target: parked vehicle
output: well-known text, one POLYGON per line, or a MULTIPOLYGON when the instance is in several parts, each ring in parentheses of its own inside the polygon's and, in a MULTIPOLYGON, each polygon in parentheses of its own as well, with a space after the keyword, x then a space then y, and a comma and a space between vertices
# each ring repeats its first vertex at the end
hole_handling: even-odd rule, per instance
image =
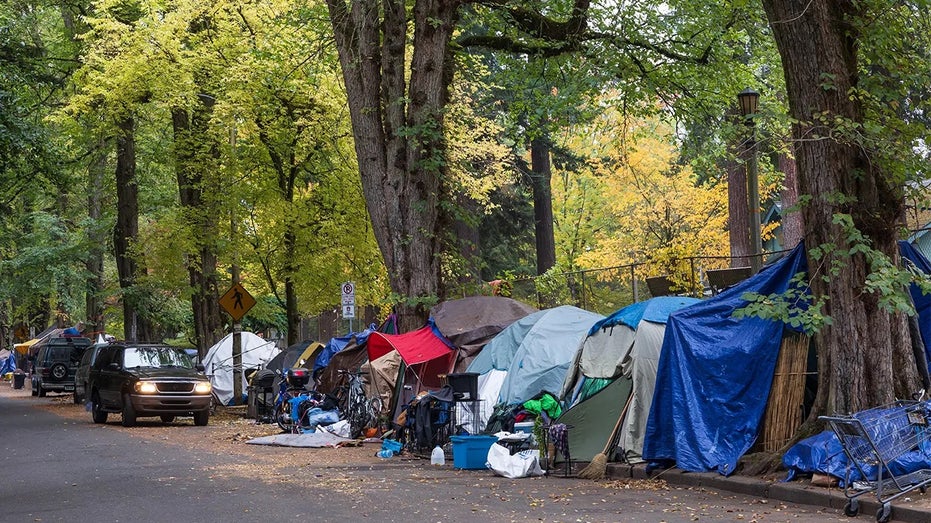
POLYGON ((101 348, 107 345, 106 343, 96 343, 85 350, 82 358, 76 369, 74 379, 74 389, 73 400, 76 405, 87 401, 86 392, 87 381, 90 368, 94 362, 101 348))
POLYGON ((76 369, 86 348, 91 345, 91 339, 80 337, 56 337, 50 339, 38 348, 34 358, 31 385, 33 396, 45 397, 48 392, 72 392, 74 388, 74 378, 76 369))
POLYGON ((178 416, 193 416, 195 426, 208 425, 212 386, 203 373, 203 366, 193 364, 190 358, 183 350, 165 345, 122 342, 113 342, 101 348, 89 370, 85 392, 90 394, 92 416, 95 423, 106 423, 109 413, 122 413, 122 426, 134 426, 138 417, 159 416, 164 423, 170 423, 178 416))

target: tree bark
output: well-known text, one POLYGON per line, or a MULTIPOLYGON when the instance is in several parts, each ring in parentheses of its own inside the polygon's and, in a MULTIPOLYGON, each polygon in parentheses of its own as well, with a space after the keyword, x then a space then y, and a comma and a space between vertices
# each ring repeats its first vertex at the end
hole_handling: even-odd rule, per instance
POLYGON ((134 117, 127 117, 118 123, 116 179, 117 195, 117 218, 114 230, 114 249, 120 285, 123 294, 122 299, 124 322, 124 338, 128 340, 143 341, 150 341, 152 334, 150 322, 139 312, 136 305, 138 300, 135 294, 135 279, 139 266, 131 251, 131 246, 138 235, 138 188, 136 179, 135 126, 134 117))
POLYGON ((812 247, 833 243, 842 250, 852 247, 843 229, 833 221, 837 214, 849 214, 856 228, 871 241, 871 246, 894 260, 898 259, 895 224, 899 223, 904 201, 901 192, 885 178, 876 162, 871 162, 867 151, 825 127, 839 117, 854 122, 864 122, 863 106, 849 91, 858 86, 857 44, 859 35, 849 21, 858 14, 859 4, 845 0, 763 0, 764 6, 782 59, 792 119, 800 192, 813 198, 803 211, 813 296, 829 298, 824 311, 834 320, 818 333, 820 386, 811 419, 824 411, 848 413, 907 397, 920 387, 905 314, 887 312, 879 307, 877 296, 865 290, 864 283, 871 267, 864 254, 855 254, 845 261, 842 256, 834 258, 845 262, 826 283, 822 278, 827 263, 812 256, 812 247))
POLYGON ((440 254, 441 242, 438 216, 440 180, 446 172, 443 130, 444 109, 452 76, 450 43, 458 0, 416 0, 413 5, 413 54, 408 75, 405 68, 408 20, 404 0, 388 0, 380 3, 373 0, 327 0, 345 84, 361 181, 375 237, 388 270, 390 287, 401 300, 396 309, 401 330, 406 331, 422 326, 440 292, 440 254))
POLYGON ((175 145, 175 166, 181 204, 189 218, 197 243, 196 252, 186 253, 186 261, 191 289, 191 302, 194 320, 195 344, 201 357, 205 356, 207 349, 221 339, 223 322, 219 306, 219 283, 216 269, 217 263, 214 240, 217 228, 216 217, 206 203, 202 192, 204 163, 209 163, 197 152, 206 147, 209 156, 212 149, 206 128, 209 117, 205 113, 209 113, 209 107, 203 106, 194 110, 193 116, 184 108, 175 108, 171 111, 175 145))
MULTIPOLYGON (((783 239, 782 244, 784 249, 793 249, 803 238, 804 225, 801 211, 795 208, 799 202, 798 175, 794 153, 780 153, 777 160, 777 169, 784 174, 784 178, 782 190, 782 217, 781 222, 783 239)), ((794 150, 794 145, 790 144, 790 150, 794 150)))
MULTIPOLYGON (((734 156, 743 161, 727 160, 724 166, 728 181, 728 228, 730 252, 730 267, 750 267, 750 257, 752 250, 749 233, 750 218, 749 214, 747 176, 746 167, 750 150, 742 144, 733 147, 734 156)), ((738 117, 736 110, 732 109, 729 114, 732 120, 737 121, 738 117)))
POLYGON ((89 247, 85 264, 87 272, 85 301, 86 325, 89 331, 101 333, 106 331, 103 302, 101 298, 104 286, 104 254, 106 250, 106 233, 99 225, 102 214, 102 203, 107 163, 107 159, 110 143, 104 139, 99 139, 92 155, 92 160, 88 167, 88 215, 91 225, 87 230, 87 237, 89 247))
POLYGON ((535 238, 537 257, 537 274, 542 275, 556 265, 555 241, 554 237, 552 195, 551 185, 552 173, 549 142, 543 138, 536 138, 531 141, 531 159, 532 181, 534 208, 535 238))

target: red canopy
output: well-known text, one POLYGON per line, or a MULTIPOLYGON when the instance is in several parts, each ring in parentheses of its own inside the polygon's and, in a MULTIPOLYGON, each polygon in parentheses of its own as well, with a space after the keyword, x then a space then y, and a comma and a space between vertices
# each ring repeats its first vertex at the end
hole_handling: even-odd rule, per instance
POLYGON ((438 375, 450 373, 456 353, 448 342, 429 325, 420 329, 403 334, 387 334, 379 332, 373 332, 369 337, 367 343, 368 356, 370 361, 376 360, 393 350, 397 350, 405 364, 417 373, 423 384, 429 387, 437 387, 441 384, 438 375))

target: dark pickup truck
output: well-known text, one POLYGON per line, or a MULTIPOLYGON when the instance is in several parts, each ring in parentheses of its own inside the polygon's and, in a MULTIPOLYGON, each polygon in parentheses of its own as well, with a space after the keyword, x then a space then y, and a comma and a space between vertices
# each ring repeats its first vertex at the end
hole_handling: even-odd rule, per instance
POLYGON ((195 425, 203 426, 208 424, 211 395, 211 384, 202 371, 202 367, 193 365, 190 358, 180 349, 164 345, 115 342, 101 348, 88 374, 85 392, 91 400, 94 423, 105 423, 109 413, 122 413, 122 424, 127 427, 135 425, 137 417, 159 416, 163 422, 170 423, 178 416, 193 416, 195 425))

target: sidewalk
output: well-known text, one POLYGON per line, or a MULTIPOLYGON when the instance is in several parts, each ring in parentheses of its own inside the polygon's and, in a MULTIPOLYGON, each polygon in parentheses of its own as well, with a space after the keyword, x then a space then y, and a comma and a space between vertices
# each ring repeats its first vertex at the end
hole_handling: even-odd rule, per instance
MULTIPOLYGON (((612 463, 607 466, 606 475, 612 479, 663 479, 672 485, 676 485, 726 491, 758 498, 839 509, 842 512, 847 501, 843 489, 836 487, 830 488, 811 485, 808 479, 797 480, 789 482, 767 480, 755 477, 734 475, 726 477, 717 473, 696 473, 673 469, 656 472, 648 476, 644 464, 631 465, 616 463, 612 463)), ((931 523, 931 494, 923 494, 917 489, 891 501, 892 520, 910 523, 931 523)), ((867 517, 873 520, 880 507, 875 494, 869 493, 858 497, 860 519, 867 517)))

